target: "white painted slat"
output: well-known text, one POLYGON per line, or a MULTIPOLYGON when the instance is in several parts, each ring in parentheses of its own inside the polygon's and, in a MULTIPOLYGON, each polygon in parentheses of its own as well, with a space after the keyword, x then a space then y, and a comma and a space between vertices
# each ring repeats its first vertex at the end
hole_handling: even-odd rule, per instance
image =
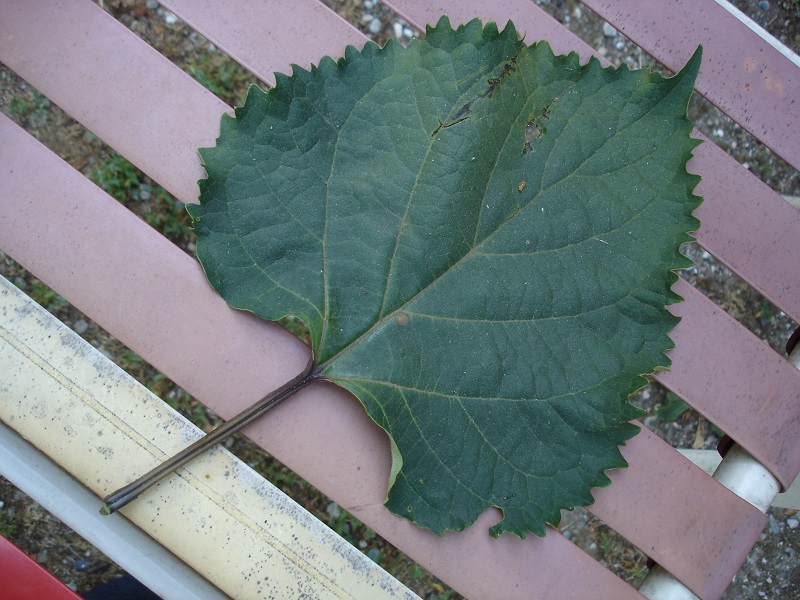
POLYGON ((48 457, 39 451, 10 428, 0 422, 0 473, 16 486, 113 560, 144 585, 166 600, 226 600, 226 596, 131 523, 120 514, 102 517, 97 509, 97 497, 60 468, 48 457))
MULTIPOLYGON (((229 596, 239 598, 297 597, 332 598, 415 598, 414 594, 225 449, 216 448, 151 489, 137 502, 122 510, 125 516, 229 596)), ((97 495, 94 511, 100 508, 100 497, 127 482, 131 472, 144 472, 200 436, 202 432, 4 279, 0 279, 0 419, 97 495), (119 470, 120 455, 131 469, 119 470)))

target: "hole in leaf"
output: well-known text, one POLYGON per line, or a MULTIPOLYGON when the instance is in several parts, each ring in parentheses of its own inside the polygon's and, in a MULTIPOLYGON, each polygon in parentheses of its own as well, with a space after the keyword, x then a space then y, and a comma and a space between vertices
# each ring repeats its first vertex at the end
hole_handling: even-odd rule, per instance
POLYGON ((542 135, 543 130, 540 126, 536 124, 535 120, 528 120, 525 129, 525 144, 523 150, 523 154, 526 154, 532 151, 531 143, 542 135))

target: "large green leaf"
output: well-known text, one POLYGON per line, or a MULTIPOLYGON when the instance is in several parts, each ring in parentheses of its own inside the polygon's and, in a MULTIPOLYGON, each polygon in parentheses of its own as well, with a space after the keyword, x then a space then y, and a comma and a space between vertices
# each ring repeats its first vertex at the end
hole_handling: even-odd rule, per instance
POLYGON ((643 376, 667 365, 668 333, 676 321, 663 307, 680 299, 670 291, 676 269, 687 265, 677 248, 698 225, 691 213, 700 200, 691 193, 698 180, 684 168, 694 146, 685 114, 700 59, 699 51, 683 71, 669 80, 646 71, 603 69, 596 59, 580 66, 577 54, 554 56, 547 42, 525 45, 510 23, 504 31, 475 21, 454 31, 445 18, 419 42, 347 49, 343 60, 322 59, 318 67, 281 76, 268 94, 254 87, 234 118, 224 116, 217 148, 201 150, 209 178, 201 182, 201 205, 190 208, 199 238, 198 255, 212 284, 231 305, 274 321, 291 314, 307 324, 316 363, 313 376, 327 378, 355 393, 371 416, 391 437, 393 465, 387 503, 391 510, 437 532, 467 527, 487 506, 501 507, 505 519, 491 530, 544 535, 544 523, 558 523, 560 509, 592 503, 590 488, 609 484, 604 470, 627 465, 617 448, 639 430, 628 421, 639 414, 626 398, 645 383, 643 376))

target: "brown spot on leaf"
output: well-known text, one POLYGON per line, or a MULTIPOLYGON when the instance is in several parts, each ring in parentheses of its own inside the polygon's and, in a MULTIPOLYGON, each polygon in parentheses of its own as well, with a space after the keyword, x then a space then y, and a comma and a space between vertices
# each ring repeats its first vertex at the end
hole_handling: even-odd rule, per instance
POLYGON ((408 325, 409 319, 407 315, 402 313, 399 313, 395 318, 396 323, 400 326, 404 327, 408 325))

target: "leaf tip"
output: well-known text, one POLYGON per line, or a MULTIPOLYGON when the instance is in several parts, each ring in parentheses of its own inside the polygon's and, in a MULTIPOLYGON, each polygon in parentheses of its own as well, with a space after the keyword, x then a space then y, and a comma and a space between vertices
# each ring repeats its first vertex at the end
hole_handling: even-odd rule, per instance
POLYGON ((703 50, 703 45, 699 44, 685 66, 683 70, 687 71, 688 74, 692 76, 692 79, 696 78, 700 68, 702 60, 703 50))

